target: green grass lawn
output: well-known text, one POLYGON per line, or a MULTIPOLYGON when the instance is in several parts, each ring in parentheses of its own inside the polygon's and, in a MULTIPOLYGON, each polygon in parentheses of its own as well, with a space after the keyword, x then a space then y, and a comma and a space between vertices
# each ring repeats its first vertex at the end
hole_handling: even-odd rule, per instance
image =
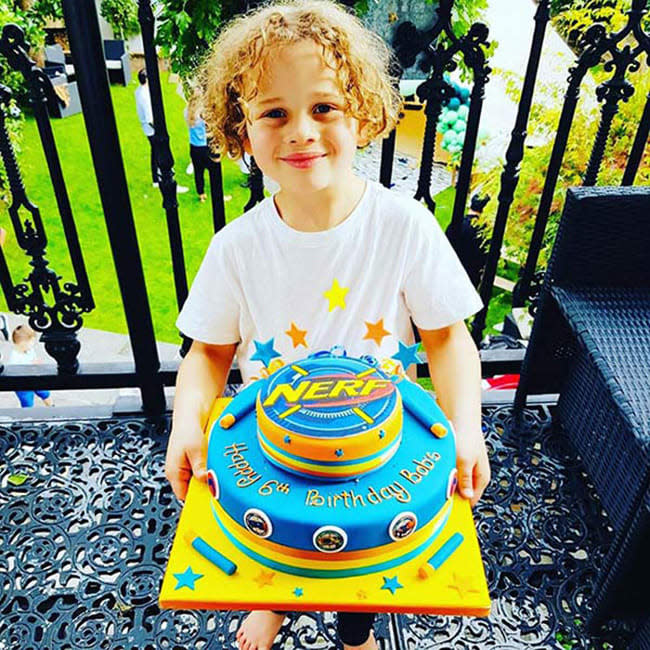
MULTIPOLYGON (((178 343, 178 333, 174 325, 177 312, 165 213, 160 191, 152 187, 149 166, 149 147, 136 116, 134 93, 138 83, 134 80, 129 87, 112 86, 111 91, 132 207, 157 340, 178 343)), ((127 329, 91 159, 82 114, 52 122, 64 175, 96 306, 94 311, 84 316, 84 326, 126 334, 127 329)), ((212 234, 211 202, 200 203, 194 190, 193 178, 185 174, 189 159, 188 133, 183 117, 184 102, 163 72, 162 83, 165 111, 178 184, 190 186, 189 193, 178 195, 179 209, 188 281, 194 277, 212 234)), ((18 157, 28 198, 39 207, 48 238, 47 257, 53 270, 62 278, 61 283, 74 281, 58 210, 34 120, 28 116, 25 125, 22 149, 18 157)), ((239 185, 246 179, 235 163, 227 159, 222 162, 226 205, 226 218, 228 222, 240 215, 248 198, 248 190, 239 185)), ((17 245, 5 210, 0 217, 0 222, 9 232, 5 252, 15 283, 25 278, 29 271, 29 260, 17 245)), ((455 190, 450 188, 435 196, 438 207, 436 214, 443 228, 449 223, 455 190)), ((503 320, 503 305, 495 303, 489 314, 488 325, 503 320)), ((0 297, 0 309, 6 310, 6 302, 0 297)))

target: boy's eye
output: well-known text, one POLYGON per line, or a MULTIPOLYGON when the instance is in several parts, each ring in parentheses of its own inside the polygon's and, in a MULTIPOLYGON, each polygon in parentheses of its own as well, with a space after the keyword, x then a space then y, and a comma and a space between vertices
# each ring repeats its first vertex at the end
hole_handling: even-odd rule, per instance
POLYGON ((278 116, 273 114, 275 114, 283 112, 279 109, 272 109, 265 114, 264 117, 276 117, 278 116))
POLYGON ((333 106, 325 104, 318 104, 316 107, 317 112, 328 113, 332 111, 337 109, 333 106), (327 109, 324 111, 318 111, 318 109, 327 109))

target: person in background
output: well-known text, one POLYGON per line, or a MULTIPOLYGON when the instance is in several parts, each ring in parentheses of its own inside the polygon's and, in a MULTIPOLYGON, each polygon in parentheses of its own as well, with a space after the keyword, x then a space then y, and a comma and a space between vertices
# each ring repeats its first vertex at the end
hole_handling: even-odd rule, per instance
MULTIPOLYGON (((11 336, 13 347, 9 359, 9 363, 19 365, 40 363, 36 356, 35 346, 37 338, 36 332, 28 325, 19 325, 14 328, 11 336)), ((34 398, 36 394, 44 403, 47 407, 53 407, 54 403, 50 395, 50 392, 46 390, 24 390, 15 392, 23 409, 34 406, 34 398)))
MULTIPOLYGON (((160 169, 156 158, 153 139, 155 132, 154 128, 151 101, 146 70, 144 68, 139 70, 138 75, 139 85, 135 92, 136 108, 137 115, 141 125, 144 134, 148 139, 150 147, 150 163, 153 187, 158 187, 161 179, 160 169)), ((181 194, 187 192, 189 188, 181 185, 177 185, 177 194, 181 194)))
POLYGON ((477 225, 476 219, 480 216, 490 199, 489 195, 474 194, 471 199, 469 212, 463 217, 462 223, 459 229, 454 228, 452 223, 447 227, 446 234, 451 244, 462 263, 473 285, 477 287, 481 280, 488 254, 488 245, 483 236, 483 228, 477 225))
POLYGON ((206 136, 206 126, 204 121, 198 113, 195 106, 187 106, 184 111, 184 117, 189 129, 190 151, 190 156, 193 169, 196 191, 200 201, 204 202, 207 197, 205 193, 205 172, 209 165, 210 159, 206 136))

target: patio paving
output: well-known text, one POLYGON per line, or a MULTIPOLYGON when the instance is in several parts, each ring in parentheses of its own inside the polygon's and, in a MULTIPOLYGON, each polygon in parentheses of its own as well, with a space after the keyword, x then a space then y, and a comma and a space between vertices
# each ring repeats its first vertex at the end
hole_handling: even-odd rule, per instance
MULTIPOLYGON (((0 649, 40 650, 131 649, 156 650, 232 648, 242 612, 160 611, 156 600, 180 510, 162 474, 169 419, 121 418, 45 422, 13 422, 0 428, 0 649)), ((483 417, 492 463, 493 479, 475 514, 493 603, 490 618, 382 615, 376 628, 382 649, 493 649, 631 648, 631 630, 616 624, 596 636, 584 630, 589 611, 589 594, 612 535, 592 489, 585 483, 582 469, 551 425, 549 407, 540 405, 526 411, 527 435, 516 439, 509 430, 510 407, 484 406, 483 417)), ((318 649, 335 647, 333 614, 295 614, 285 626, 276 647, 318 649)))

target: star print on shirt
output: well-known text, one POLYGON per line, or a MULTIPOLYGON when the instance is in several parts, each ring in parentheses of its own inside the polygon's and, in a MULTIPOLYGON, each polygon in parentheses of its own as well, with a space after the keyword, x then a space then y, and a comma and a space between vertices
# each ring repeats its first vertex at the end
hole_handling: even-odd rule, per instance
POLYGON ((292 321, 290 329, 284 332, 292 339, 293 347, 295 348, 302 344, 306 349, 308 346, 305 339, 307 332, 306 330, 300 330, 292 321))
POLYGON ((282 356, 273 348, 274 340, 272 337, 269 341, 262 343, 255 340, 253 342, 256 348, 256 352, 250 357, 251 361, 258 360, 262 362, 264 366, 268 366, 273 358, 282 356))
POLYGON ((346 306, 344 300, 349 288, 341 287, 336 277, 333 281, 332 287, 323 294, 329 301, 328 311, 332 311, 337 307, 339 307, 344 310, 346 306))
POLYGON ((409 346, 404 345, 401 341, 398 342, 399 348, 398 352, 390 358, 400 361, 405 371, 410 365, 420 363, 420 359, 417 353, 419 343, 409 346))
POLYGON ((386 336, 392 334, 384 328, 383 322, 383 318, 375 323, 365 322, 368 331, 363 338, 368 339, 374 340, 378 346, 381 346, 382 339, 386 336))

